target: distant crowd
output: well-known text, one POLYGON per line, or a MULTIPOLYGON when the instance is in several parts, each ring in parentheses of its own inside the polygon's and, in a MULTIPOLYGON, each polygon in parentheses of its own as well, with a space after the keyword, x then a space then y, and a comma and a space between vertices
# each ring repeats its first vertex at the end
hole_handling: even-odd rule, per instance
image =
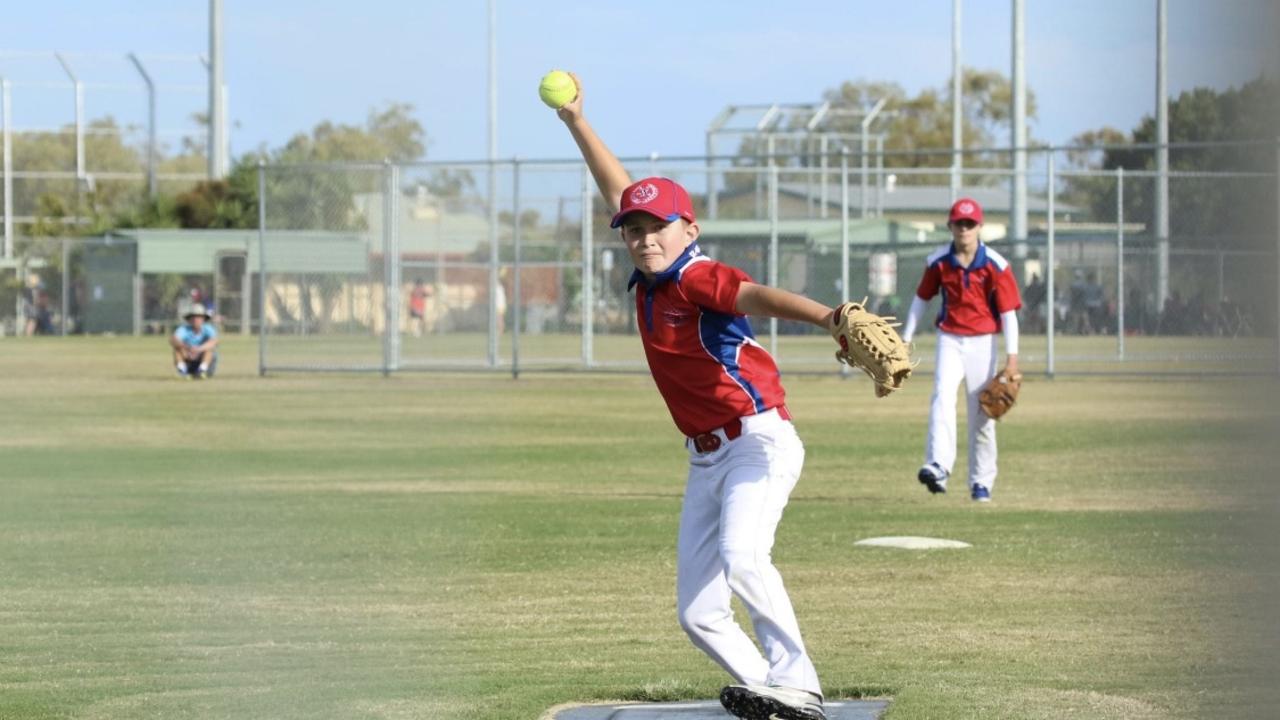
MULTIPOLYGON (((1158 335, 1205 335, 1230 337, 1253 335, 1256 331, 1252 309, 1225 296, 1216 302, 1209 300, 1203 292, 1185 300, 1177 290, 1172 290, 1160 312, 1153 311, 1152 303, 1135 283, 1126 293, 1124 326, 1127 334, 1158 335)), ((1062 334, 1085 335, 1106 335, 1116 333, 1118 328, 1117 304, 1114 295, 1108 293, 1094 275, 1086 275, 1083 270, 1075 270, 1072 281, 1065 290, 1055 289, 1055 331, 1062 334)), ((1044 333, 1047 327, 1046 286, 1038 274, 1034 274, 1024 290, 1023 329, 1029 333, 1044 333)))

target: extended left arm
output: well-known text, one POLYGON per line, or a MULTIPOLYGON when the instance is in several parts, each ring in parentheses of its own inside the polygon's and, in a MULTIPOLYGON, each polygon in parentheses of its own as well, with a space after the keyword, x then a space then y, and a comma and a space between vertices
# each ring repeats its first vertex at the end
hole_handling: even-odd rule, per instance
POLYGON ((1019 326, 1016 311, 1011 310, 1001 314, 1000 318, 1002 326, 1007 356, 1006 367, 1010 374, 1014 375, 1018 374, 1018 358, 1019 326))
POLYGON ((743 314, 777 318, 796 321, 808 322, 826 330, 830 327, 833 309, 806 297, 786 290, 744 281, 740 286, 735 306, 737 311, 743 314))

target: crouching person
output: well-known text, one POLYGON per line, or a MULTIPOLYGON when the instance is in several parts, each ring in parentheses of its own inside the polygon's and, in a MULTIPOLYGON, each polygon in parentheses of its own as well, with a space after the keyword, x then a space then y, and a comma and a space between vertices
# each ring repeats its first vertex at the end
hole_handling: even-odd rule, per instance
POLYGON ((184 315, 184 323, 178 327, 170 338, 176 371, 179 377, 187 379, 197 378, 204 379, 211 377, 216 369, 217 357, 218 334, 210 319, 210 315, 201 303, 194 303, 184 315))

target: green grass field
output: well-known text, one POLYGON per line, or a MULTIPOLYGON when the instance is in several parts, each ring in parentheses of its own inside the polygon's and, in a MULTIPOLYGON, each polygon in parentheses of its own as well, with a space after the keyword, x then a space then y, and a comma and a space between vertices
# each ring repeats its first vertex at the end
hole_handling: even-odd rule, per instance
MULTIPOLYGON (((365 718, 536 719, 552 706, 581 700, 712 698, 728 678, 686 641, 674 618, 674 542, 685 464, 680 440, 646 374, 453 374, 256 376, 256 344, 240 337, 227 340, 220 377, 206 383, 178 381, 167 369, 163 340, 150 338, 0 340, 0 392, 4 399, 0 459, 0 718, 365 718)), ((916 482, 931 382, 924 374, 898 396, 877 402, 864 379, 800 376, 788 379, 789 403, 808 449, 808 464, 779 531, 776 556, 829 696, 892 698, 886 719, 1267 717, 1275 711, 1276 570, 1274 531, 1280 383, 1272 378, 1202 382, 1028 377, 1021 404, 1000 428, 1001 474, 991 506, 973 506, 962 493, 931 498, 916 482), (974 543, 970 550, 918 552, 853 547, 863 537, 906 534, 948 537, 974 543)))

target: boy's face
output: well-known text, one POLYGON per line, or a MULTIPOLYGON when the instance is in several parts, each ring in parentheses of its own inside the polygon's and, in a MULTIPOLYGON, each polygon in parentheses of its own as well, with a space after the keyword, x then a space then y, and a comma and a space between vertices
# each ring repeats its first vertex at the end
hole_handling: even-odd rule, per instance
POLYGON ((982 225, 971 219, 964 218, 948 223, 950 228, 957 251, 962 252, 967 252, 975 250, 978 244, 979 234, 982 225))
POLYGON ((699 235, 699 229, 696 223, 690 223, 683 219, 667 221, 644 212, 634 212, 624 217, 620 227, 621 235, 636 268, 649 277, 666 270, 699 235))

